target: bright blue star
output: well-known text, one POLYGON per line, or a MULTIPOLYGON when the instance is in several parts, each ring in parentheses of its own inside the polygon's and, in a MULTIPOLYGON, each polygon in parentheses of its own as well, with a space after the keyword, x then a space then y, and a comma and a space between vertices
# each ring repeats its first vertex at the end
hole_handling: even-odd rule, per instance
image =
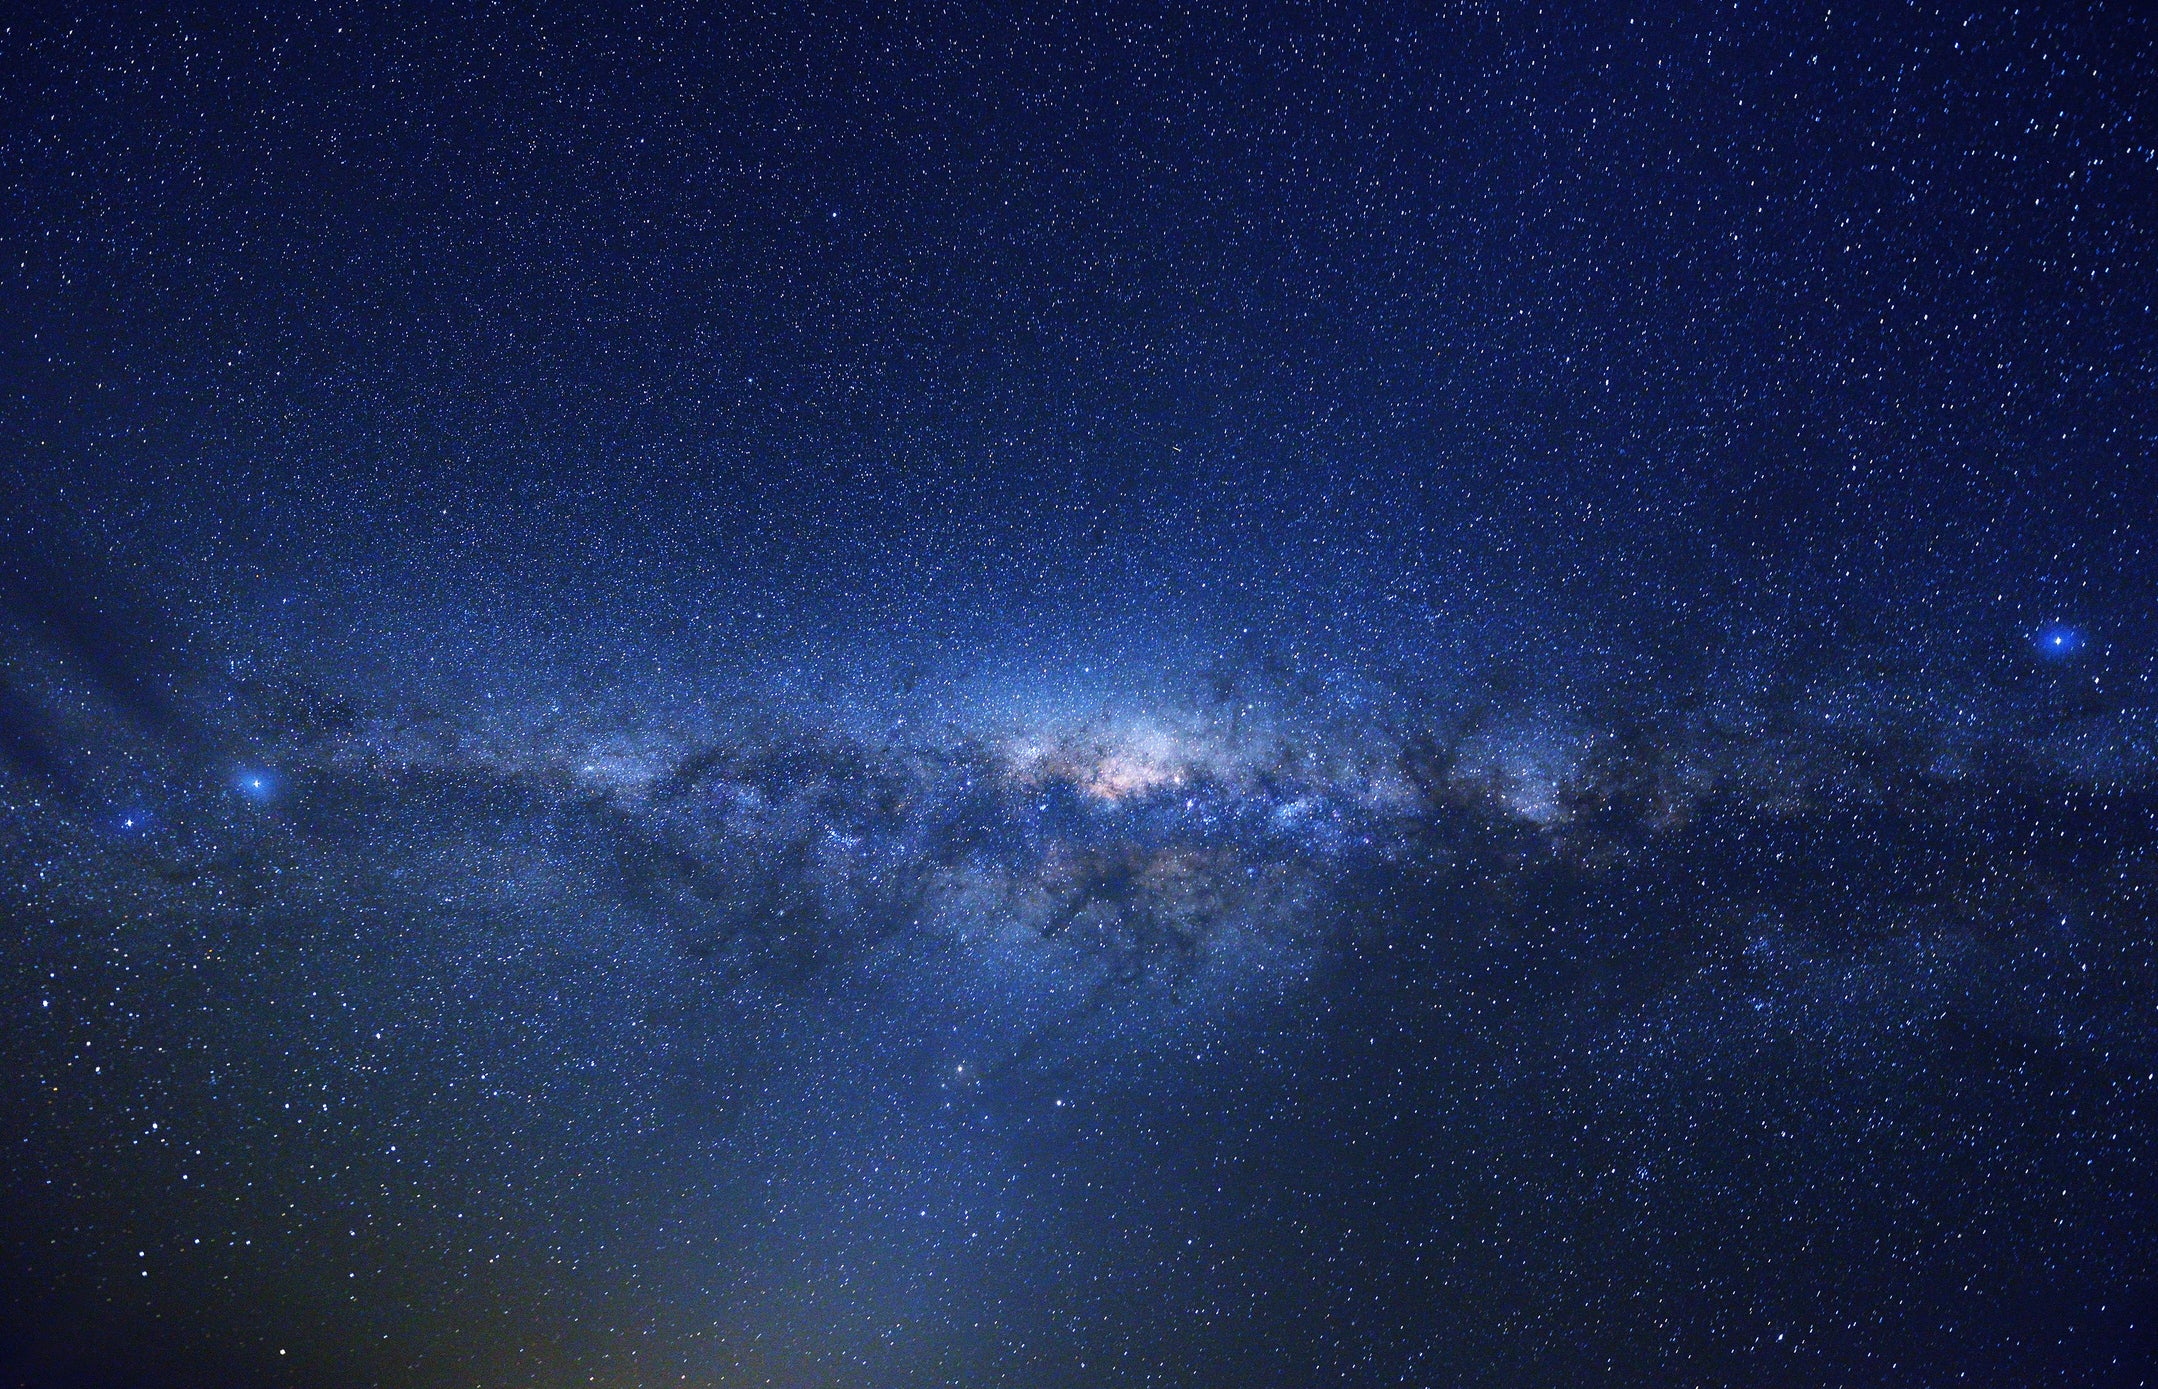
POLYGON ((2056 660, 2068 659, 2081 651, 2086 641, 2083 631, 2073 626, 2057 622, 2044 625, 2035 633, 2034 642, 2038 653, 2044 658, 2056 660))
POLYGON ((274 796, 278 787, 274 778, 269 772, 258 769, 243 769, 234 776, 234 789, 245 798, 259 804, 267 804, 274 796))

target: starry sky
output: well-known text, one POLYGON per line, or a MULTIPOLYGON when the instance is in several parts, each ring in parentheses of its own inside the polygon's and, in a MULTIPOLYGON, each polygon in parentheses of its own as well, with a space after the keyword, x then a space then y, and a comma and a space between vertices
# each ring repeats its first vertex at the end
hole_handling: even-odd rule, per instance
POLYGON ((100 1386, 2141 1385, 2158 1353, 2158 26, 2131 4, 1960 7, 1880 6, 853 6, 22 7, 0 15, 0 1366, 8 1384, 100 1386))

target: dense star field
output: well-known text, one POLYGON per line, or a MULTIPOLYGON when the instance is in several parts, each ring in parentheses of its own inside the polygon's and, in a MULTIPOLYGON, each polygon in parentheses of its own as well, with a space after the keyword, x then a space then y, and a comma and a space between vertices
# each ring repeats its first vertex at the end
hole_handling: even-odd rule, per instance
POLYGON ((109 1386, 2134 1385, 2158 1366, 2158 33, 2135 6, 1040 8, 527 9, 462 3, 408 10, 10 12, 0 30, 0 1383, 109 1386))

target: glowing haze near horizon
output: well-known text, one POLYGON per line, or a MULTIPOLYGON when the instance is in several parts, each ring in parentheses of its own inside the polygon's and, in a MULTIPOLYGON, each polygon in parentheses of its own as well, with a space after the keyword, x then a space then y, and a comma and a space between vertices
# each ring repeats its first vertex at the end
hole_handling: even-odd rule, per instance
POLYGON ((2158 700, 2152 517, 2158 131, 2150 21, 2126 9, 1389 10, 636 12, 607 20, 467 5, 428 12, 27 16, 0 23, 0 445, 0 1201, 0 1362, 10 1383, 131 1385, 2144 1384, 2158 1315, 2158 700))

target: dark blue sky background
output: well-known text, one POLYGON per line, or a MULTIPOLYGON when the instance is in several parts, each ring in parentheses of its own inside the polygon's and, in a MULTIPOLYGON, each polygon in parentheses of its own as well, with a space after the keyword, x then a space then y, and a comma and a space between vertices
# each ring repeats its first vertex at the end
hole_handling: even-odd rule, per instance
POLYGON ((540 18, 451 10, 419 26, 382 15, 23 19, 8 36, 12 436, 91 545, 186 571, 189 583, 327 586, 318 559, 431 588, 444 568, 579 602, 639 629, 783 607, 791 624, 992 634, 1245 619, 1282 606, 1360 646, 1419 605, 1510 645, 1553 621, 1781 640, 1788 621, 1961 640, 2148 602, 2153 165, 2147 31, 2123 12, 1984 14, 1890 11, 1365 14, 1344 10, 1188 18, 967 11, 540 18))

